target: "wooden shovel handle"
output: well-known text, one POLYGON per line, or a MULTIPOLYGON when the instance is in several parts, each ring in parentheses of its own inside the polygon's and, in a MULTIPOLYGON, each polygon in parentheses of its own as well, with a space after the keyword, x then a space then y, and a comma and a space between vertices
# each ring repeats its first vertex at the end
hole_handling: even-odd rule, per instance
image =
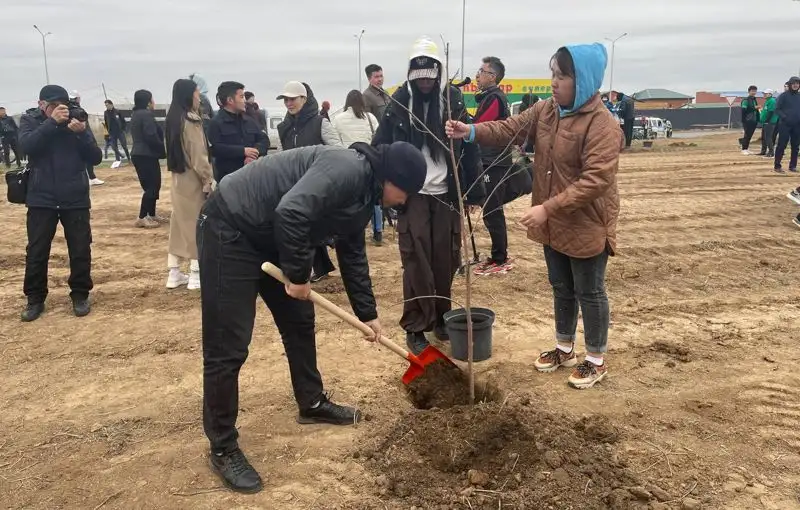
MULTIPOLYGON (((309 299, 315 304, 321 307, 370 337, 374 336, 374 331, 368 326, 355 317, 324 297, 312 290, 309 299)), ((405 359, 415 361, 412 354, 384 336, 380 336, 377 341, 398 355, 405 359)), ((264 262, 261 267, 264 272, 286 285, 290 283, 280 268, 269 262, 264 262)))

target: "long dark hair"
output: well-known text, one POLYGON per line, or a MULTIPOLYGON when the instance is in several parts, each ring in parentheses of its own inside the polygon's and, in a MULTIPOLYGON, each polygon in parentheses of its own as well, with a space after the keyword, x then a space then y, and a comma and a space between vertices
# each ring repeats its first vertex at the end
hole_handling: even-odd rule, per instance
POLYGON ((358 90, 353 89, 349 92, 346 98, 345 106, 345 110, 351 109, 356 117, 360 119, 365 119, 366 117, 365 112, 366 108, 362 93, 358 90))
POLYGON ((417 122, 410 118, 412 144, 421 150, 423 144, 427 144, 431 157, 434 162, 446 161, 445 152, 437 140, 445 140, 444 124, 445 119, 442 107, 446 107, 442 101, 441 78, 437 78, 433 90, 428 94, 422 94, 414 81, 409 82, 412 93, 412 112, 416 117, 424 122, 432 134, 417 126, 417 122), (428 105, 427 118, 424 113, 424 105, 427 101, 428 105))
POLYGON ((186 165, 182 143, 182 136, 183 126, 188 113, 193 110, 193 96, 198 87, 192 80, 180 79, 173 84, 172 99, 166 118, 166 130, 165 135, 166 141, 168 170, 177 173, 185 173, 186 165))
POLYGON ((134 94, 134 105, 133 110, 147 109, 152 99, 152 93, 145 89, 139 89, 134 94))

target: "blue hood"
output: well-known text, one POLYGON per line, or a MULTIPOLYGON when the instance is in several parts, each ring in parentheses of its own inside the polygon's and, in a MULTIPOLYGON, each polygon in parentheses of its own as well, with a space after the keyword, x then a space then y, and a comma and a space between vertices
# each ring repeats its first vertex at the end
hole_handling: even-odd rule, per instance
POLYGON ((566 46, 573 59, 575 70, 575 99, 572 109, 559 108, 560 117, 564 117, 575 113, 589 101, 594 94, 598 92, 602 84, 608 60, 607 53, 605 46, 599 43, 566 46))

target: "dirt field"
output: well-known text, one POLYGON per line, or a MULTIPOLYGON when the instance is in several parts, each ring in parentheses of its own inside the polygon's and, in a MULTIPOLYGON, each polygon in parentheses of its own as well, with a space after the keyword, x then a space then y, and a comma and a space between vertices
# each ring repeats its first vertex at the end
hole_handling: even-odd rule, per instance
MULTIPOLYGON (((800 509, 800 380, 795 359, 800 332, 800 291, 797 282, 800 232, 790 221, 799 210, 784 196, 800 179, 772 174, 769 160, 739 155, 731 134, 673 142, 698 145, 669 147, 661 141, 653 152, 624 153, 618 183, 622 199, 618 256, 611 260, 607 279, 612 308, 608 378, 592 390, 580 392, 566 387, 567 373, 537 374, 531 365, 537 353, 553 343, 552 301, 540 246, 527 241, 520 227, 511 226, 510 245, 518 267, 508 275, 477 279, 474 304, 496 311, 493 358, 477 365, 481 377, 505 390, 504 401, 472 409, 414 411, 406 399, 399 378, 406 364, 389 352, 367 345, 345 325, 320 312, 318 316, 319 364, 334 401, 359 405, 371 418, 355 427, 297 426, 295 411, 282 344, 264 306, 260 306, 250 356, 241 373, 240 444, 267 483, 263 493, 243 497, 224 490, 205 464, 207 444, 201 426, 201 370, 199 293, 165 289, 167 228, 145 231, 133 228, 140 192, 132 167, 97 171, 106 184, 93 190, 94 311, 83 320, 70 316, 65 245, 60 230, 51 256, 49 310, 32 324, 20 324, 25 240, 25 208, 1 203, 0 288, 0 364, 0 507, 42 509, 205 509, 616 508, 800 509), (467 471, 474 468, 490 476, 470 489, 467 471), (461 444, 442 452, 453 437, 463 437, 461 444), (544 495, 536 488, 552 482, 553 491, 544 495), (470 456, 458 456, 466 442, 470 456), (598 434, 596 423, 612 431, 598 434)), ((401 271, 396 245, 368 249, 383 326, 400 342, 401 271)), ((481 224, 477 234, 480 252, 488 252, 488 237, 481 224)), ((507 209, 510 220, 520 217, 525 198, 507 209)), ((169 211, 167 174, 160 210, 169 211)), ((463 298, 464 279, 456 280, 456 300, 463 298)), ((342 294, 326 295, 339 304, 347 304, 342 294)))

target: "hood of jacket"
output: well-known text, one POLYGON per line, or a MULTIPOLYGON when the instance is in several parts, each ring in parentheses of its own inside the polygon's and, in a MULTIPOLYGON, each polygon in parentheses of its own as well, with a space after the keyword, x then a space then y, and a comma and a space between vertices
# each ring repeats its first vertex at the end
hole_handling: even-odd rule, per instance
POLYGON ((575 98, 572 108, 559 107, 559 113, 561 118, 576 113, 600 90, 608 61, 607 52, 605 46, 599 43, 580 45, 571 45, 566 47, 573 59, 575 70, 575 98))
POLYGON ((295 124, 302 125, 319 114, 319 105, 310 86, 304 82, 303 83, 307 91, 306 102, 302 108, 297 114, 293 115, 287 111, 284 121, 285 122, 287 129, 295 124))

